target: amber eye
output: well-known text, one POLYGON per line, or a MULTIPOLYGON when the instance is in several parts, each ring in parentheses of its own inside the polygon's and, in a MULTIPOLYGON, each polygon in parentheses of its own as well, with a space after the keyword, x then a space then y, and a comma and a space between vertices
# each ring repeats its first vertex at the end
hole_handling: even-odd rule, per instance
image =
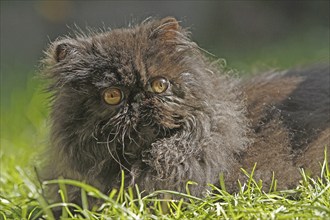
POLYGON ((151 88, 154 93, 159 93, 157 94, 165 92, 167 89, 169 84, 167 79, 163 78, 158 78, 154 79, 151 83, 151 88))
POLYGON ((123 98, 123 94, 121 90, 117 88, 109 88, 105 90, 103 94, 103 98, 106 103, 110 105, 115 105, 119 104, 122 100, 123 98))

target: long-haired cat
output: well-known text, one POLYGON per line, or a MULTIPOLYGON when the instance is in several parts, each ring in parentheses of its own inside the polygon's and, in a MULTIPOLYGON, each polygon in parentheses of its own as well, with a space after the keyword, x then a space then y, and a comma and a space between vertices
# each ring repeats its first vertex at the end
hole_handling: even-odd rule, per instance
MULTIPOLYGON (((240 167, 251 168, 257 161, 256 178, 264 179, 264 185, 270 184, 273 170, 278 181, 279 188, 291 187, 299 182, 299 168, 305 168, 317 174, 319 167, 324 158, 324 147, 330 143, 330 122, 329 65, 320 65, 307 69, 268 74, 241 80, 228 74, 205 56, 196 43, 191 40, 188 32, 180 26, 175 18, 165 18, 160 20, 149 20, 130 28, 117 29, 107 32, 84 34, 60 39, 52 43, 43 62, 42 74, 50 81, 49 89, 52 93, 51 130, 50 146, 47 158, 49 162, 43 173, 43 179, 55 179, 60 177, 84 181, 97 187, 106 193, 119 186, 121 181, 121 171, 124 170, 126 175, 125 184, 129 186, 138 185, 140 189, 149 192, 159 189, 185 191, 186 182, 190 180, 199 184, 191 188, 192 195, 201 196, 207 191, 207 183, 218 184, 220 172, 224 175, 227 187, 233 191, 240 174, 240 167)), ((70 201, 79 200, 80 192, 73 188, 69 190, 70 201)))

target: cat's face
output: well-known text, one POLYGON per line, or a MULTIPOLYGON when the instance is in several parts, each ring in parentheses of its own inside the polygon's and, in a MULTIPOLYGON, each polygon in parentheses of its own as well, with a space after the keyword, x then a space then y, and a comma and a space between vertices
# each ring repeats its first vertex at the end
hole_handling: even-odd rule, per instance
POLYGON ((185 32, 174 18, 166 18, 160 21, 147 23, 136 28, 115 30, 88 37, 84 36, 76 39, 64 39, 54 43, 50 48, 49 57, 45 61, 48 67, 47 74, 53 79, 52 90, 55 91, 54 96, 53 117, 55 133, 65 129, 67 141, 76 138, 82 146, 93 142, 113 148, 120 148, 124 154, 133 157, 137 157, 137 153, 163 138, 172 137, 183 131, 190 132, 197 123, 195 115, 205 107, 207 92, 203 90, 203 82, 198 81, 195 71, 202 66, 199 57, 193 55, 194 44, 188 40, 185 32))

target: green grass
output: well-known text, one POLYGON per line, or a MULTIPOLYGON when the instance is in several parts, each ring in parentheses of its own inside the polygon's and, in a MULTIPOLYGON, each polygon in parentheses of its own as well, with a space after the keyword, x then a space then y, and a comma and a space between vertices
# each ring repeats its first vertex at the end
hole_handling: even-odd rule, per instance
POLYGON ((15 175, 2 176, 1 180, 6 186, 11 184, 14 189, 1 188, 1 214, 3 219, 36 219, 44 215, 49 219, 55 219, 50 209, 56 207, 62 209, 62 218, 67 219, 187 219, 325 219, 330 217, 330 173, 327 160, 323 162, 321 177, 317 179, 309 178, 302 170, 302 179, 299 186, 295 189, 286 191, 276 191, 276 187, 269 189, 262 189, 262 183, 254 181, 253 175, 243 171, 249 178, 247 182, 241 185, 241 190, 233 195, 212 185, 213 192, 203 199, 186 194, 163 190, 155 192, 146 196, 141 196, 138 188, 125 190, 124 189, 114 190, 107 196, 97 189, 84 183, 72 180, 57 180, 40 183, 35 180, 30 172, 19 167, 14 171, 15 175), (62 203, 48 204, 42 194, 42 187, 51 184, 59 184, 62 203), (66 191, 66 185, 73 185, 81 188, 82 206, 67 202, 66 191), (88 197, 95 197, 103 202, 102 207, 88 207, 88 197), (178 198, 175 200, 157 199, 158 194, 166 194, 178 198), (163 211, 164 205, 168 207, 166 212, 163 211), (137 196, 132 196, 135 189, 137 196), (70 210, 75 209, 75 214, 70 210))

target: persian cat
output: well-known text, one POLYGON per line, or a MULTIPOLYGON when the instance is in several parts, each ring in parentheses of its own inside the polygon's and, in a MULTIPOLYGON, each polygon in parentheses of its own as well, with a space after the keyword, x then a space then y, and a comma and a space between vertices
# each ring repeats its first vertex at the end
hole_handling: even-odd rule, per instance
MULTIPOLYGON (((257 161, 255 177, 263 180, 265 186, 270 184, 273 170, 278 181, 279 188, 287 188, 296 185, 300 177, 298 167, 317 173, 324 158, 324 146, 329 145, 330 123, 329 65, 322 65, 278 73, 270 73, 239 80, 238 77, 232 76, 206 57, 197 44, 190 39, 189 32, 180 26, 176 19, 170 17, 159 20, 148 20, 139 25, 133 27, 67 37, 59 39, 51 44, 43 61, 42 75, 49 80, 49 89, 52 94, 50 147, 47 155, 48 165, 43 169, 42 179, 46 180, 60 177, 84 181, 107 193, 121 185, 121 170, 125 172, 125 186, 138 185, 141 191, 151 192, 158 189, 165 189, 185 192, 186 182, 190 180, 199 183, 190 190, 193 195, 202 196, 207 191, 207 183, 215 184, 219 183, 219 174, 223 174, 228 190, 234 190, 238 179, 242 179, 240 168, 252 168, 257 161)), ((68 193, 71 201, 79 200, 80 191, 72 187, 68 193)))

